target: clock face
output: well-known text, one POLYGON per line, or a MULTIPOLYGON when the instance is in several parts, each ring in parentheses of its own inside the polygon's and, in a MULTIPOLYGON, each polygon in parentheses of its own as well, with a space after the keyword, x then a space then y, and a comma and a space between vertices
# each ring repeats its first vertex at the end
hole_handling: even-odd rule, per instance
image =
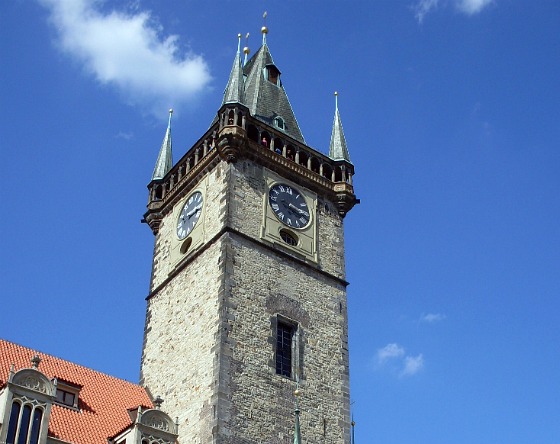
POLYGON ((183 208, 179 216, 177 224, 177 237, 181 240, 187 237, 193 229, 200 217, 203 205, 203 198, 201 192, 197 191, 190 196, 185 203, 183 208))
POLYGON ((308 225, 310 220, 310 213, 306 202, 302 194, 296 189, 289 185, 279 183, 272 186, 269 192, 269 204, 277 218, 283 223, 291 228, 302 229, 308 225))

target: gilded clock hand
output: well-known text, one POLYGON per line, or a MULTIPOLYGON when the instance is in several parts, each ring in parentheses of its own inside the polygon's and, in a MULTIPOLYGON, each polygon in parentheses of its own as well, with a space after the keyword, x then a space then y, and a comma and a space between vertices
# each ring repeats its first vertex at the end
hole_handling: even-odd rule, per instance
POLYGON ((309 216, 309 214, 305 211, 301 209, 290 203, 289 202, 288 207, 296 211, 301 214, 306 215, 304 216, 309 216))
POLYGON ((191 212, 187 213, 186 217, 190 219, 194 214, 195 214, 199 211, 200 211, 202 206, 200 205, 196 206, 191 212))

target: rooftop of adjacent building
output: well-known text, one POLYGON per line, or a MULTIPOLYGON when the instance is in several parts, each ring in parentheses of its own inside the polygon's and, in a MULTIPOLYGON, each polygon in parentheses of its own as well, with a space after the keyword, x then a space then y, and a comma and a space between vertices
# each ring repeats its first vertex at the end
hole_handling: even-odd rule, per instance
POLYGON ((55 403, 52 408, 48 436, 64 441, 85 444, 101 444, 133 424, 129 411, 135 410, 140 406, 151 409, 153 405, 146 390, 141 386, 59 358, 4 340, 0 339, 0 390, 6 386, 11 366, 17 371, 31 366, 31 360, 34 355, 39 355, 41 361, 37 369, 50 379, 56 379, 79 389, 77 409, 55 403))

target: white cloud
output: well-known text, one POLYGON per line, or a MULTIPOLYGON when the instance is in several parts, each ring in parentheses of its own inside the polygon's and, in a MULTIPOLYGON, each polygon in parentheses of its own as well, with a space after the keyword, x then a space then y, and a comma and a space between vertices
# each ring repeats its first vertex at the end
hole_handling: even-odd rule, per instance
POLYGON ((403 347, 396 343, 389 343, 384 347, 377 350, 374 369, 387 369, 395 375, 402 377, 411 376, 419 372, 424 366, 424 359, 422 354, 415 356, 406 355, 405 350, 403 347))
POLYGON ((448 317, 444 314, 440 313, 426 313, 428 314, 423 314, 420 318, 420 322, 432 323, 441 321, 446 319, 448 317))
POLYGON ((405 353, 405 349, 395 343, 391 343, 386 345, 386 346, 382 348, 377 350, 377 363, 382 364, 391 359, 397 358, 401 358, 405 353))
POLYGON ((461 11, 469 15, 475 14, 481 11, 485 7, 492 3, 493 0, 457 0, 457 8, 461 11))
POLYGON ((411 376, 417 373, 424 368, 424 359, 422 354, 417 355, 419 356, 414 357, 410 356, 406 356, 404 360, 404 367, 399 376, 411 376))
POLYGON ((417 4, 415 8, 415 15, 419 23, 422 23, 426 14, 437 7, 439 0, 420 0, 417 4))
POLYGON ((211 79, 206 61, 199 55, 181 49, 177 35, 162 36, 160 30, 155 27, 150 13, 146 11, 130 13, 114 11, 103 13, 99 8, 101 3, 96 0, 39 0, 51 12, 51 19, 57 30, 60 47, 63 51, 79 61, 102 84, 115 86, 127 102, 138 106, 161 117, 171 105, 176 108, 180 104, 192 99, 204 90, 211 79))
POLYGON ((480 12, 487 6, 491 4, 495 0, 419 0, 413 8, 415 12, 415 16, 419 23, 423 23, 425 16, 436 8, 442 3, 451 3, 461 12, 468 15, 473 15, 480 12))

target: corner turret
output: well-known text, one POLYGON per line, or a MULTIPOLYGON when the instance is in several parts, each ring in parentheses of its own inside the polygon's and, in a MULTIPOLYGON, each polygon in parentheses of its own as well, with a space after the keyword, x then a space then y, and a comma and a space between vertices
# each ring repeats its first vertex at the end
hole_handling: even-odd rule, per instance
POLYGON ((340 115, 338 108, 338 92, 335 92, 335 112, 329 150, 329 157, 334 160, 343 160, 351 163, 349 154, 345 138, 341 120, 340 115))
POLYGON ((168 126, 163 140, 152 176, 152 180, 156 180, 163 179, 166 174, 173 167, 172 154, 171 124, 171 118, 173 113, 173 109, 169 109, 169 115, 168 126))
POLYGON ((223 104, 230 103, 243 103, 243 96, 244 82, 240 48, 241 42, 241 34, 238 34, 238 46, 236 55, 233 64, 228 82, 224 94, 223 104))

